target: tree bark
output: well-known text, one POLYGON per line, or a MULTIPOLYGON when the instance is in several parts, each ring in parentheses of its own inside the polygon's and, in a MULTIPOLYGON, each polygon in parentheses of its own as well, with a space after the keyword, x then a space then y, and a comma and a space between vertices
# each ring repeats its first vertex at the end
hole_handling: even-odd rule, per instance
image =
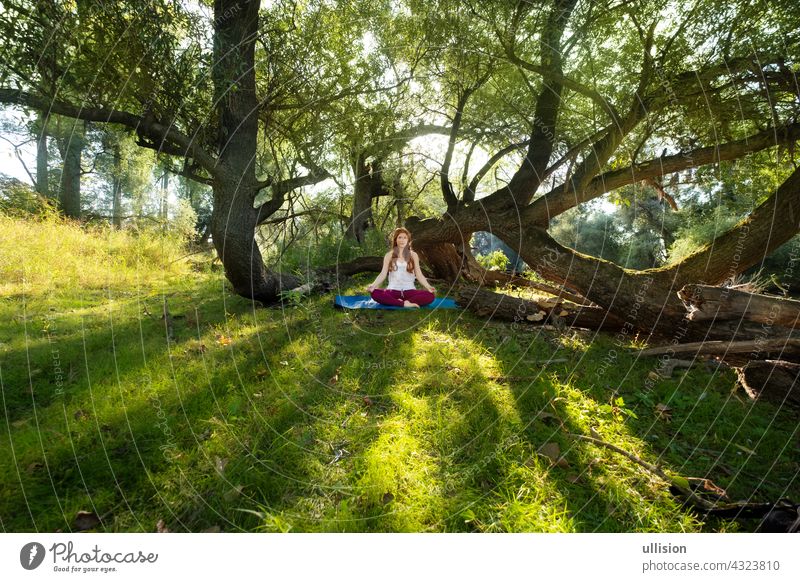
POLYGON ((38 130, 37 141, 37 161, 36 184, 36 191, 46 198, 50 198, 49 177, 49 171, 48 167, 49 161, 49 156, 47 144, 47 116, 40 113, 38 117, 37 130, 38 130))
MULTIPOLYGON (((277 302, 281 291, 297 287, 300 281, 294 276, 270 272, 265 266, 255 238, 255 230, 260 220, 271 213, 254 208, 254 199, 262 186, 256 178, 254 164, 256 160, 259 101, 256 94, 254 49, 258 31, 258 14, 260 2, 256 0, 214 0, 214 59, 213 76, 215 95, 221 127, 213 186, 214 203, 211 224, 213 242, 225 270, 226 276, 237 294, 267 304, 277 302)), ((273 185, 273 200, 282 202, 283 192, 273 185)))
POLYGON ((771 329, 775 326, 787 328, 786 332, 800 326, 800 302, 782 297, 751 293, 733 289, 703 285, 687 285, 679 292, 679 296, 691 306, 687 318, 692 321, 716 321, 730 319, 744 319, 764 324, 766 329, 771 329))
POLYGON ((63 162, 60 184, 59 199, 60 206, 65 216, 72 218, 81 218, 81 160, 82 152, 85 146, 85 135, 84 122, 75 120, 67 129, 65 134, 57 139, 63 162))
POLYGON ((373 179, 380 179, 376 176, 373 178, 370 165, 366 163, 366 152, 360 152, 356 157, 353 163, 353 169, 355 177, 353 198, 352 213, 346 234, 350 238, 361 244, 364 240, 364 236, 367 229, 374 224, 371 209, 373 194, 373 179))

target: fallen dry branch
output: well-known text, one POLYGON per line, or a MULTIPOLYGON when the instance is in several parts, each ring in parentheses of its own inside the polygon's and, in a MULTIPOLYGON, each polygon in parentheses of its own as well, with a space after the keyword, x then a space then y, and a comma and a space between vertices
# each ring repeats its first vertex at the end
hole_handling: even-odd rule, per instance
POLYGON ((745 354, 759 356, 763 359, 766 354, 780 354, 782 360, 800 356, 800 339, 785 337, 773 339, 761 339, 741 341, 714 341, 696 342, 658 347, 645 349, 638 352, 638 356, 679 355, 712 355, 725 358, 729 355, 745 354))
POLYGON ((717 505, 697 495, 690 487, 690 479, 683 477, 671 477, 662 469, 658 466, 647 462, 635 455, 615 445, 598 438, 578 434, 570 433, 571 437, 603 447, 627 458, 663 480, 676 490, 688 501, 697 507, 706 511, 712 511, 717 505))
POLYGON ((728 497, 724 491, 705 478, 672 477, 658 466, 647 462, 635 455, 599 438, 571 433, 567 433, 572 437, 610 450, 625 457, 661 479, 669 485, 672 493, 683 498, 685 503, 690 505, 707 515, 712 515, 725 518, 763 518, 756 531, 764 532, 787 533, 800 531, 800 513, 797 505, 787 500, 780 500, 775 503, 740 503, 722 502, 728 497), (714 501, 705 498, 698 494, 699 491, 712 496, 714 501))

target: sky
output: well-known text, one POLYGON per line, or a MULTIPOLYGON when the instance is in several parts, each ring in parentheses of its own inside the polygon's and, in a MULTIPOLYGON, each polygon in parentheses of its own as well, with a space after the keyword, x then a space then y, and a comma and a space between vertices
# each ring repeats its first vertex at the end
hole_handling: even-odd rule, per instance
MULTIPOLYGON (((25 183, 33 185, 29 176, 26 172, 23 165, 14 153, 14 148, 9 141, 18 144, 27 140, 25 134, 16 134, 3 130, 0 133, 0 173, 16 178, 25 183)), ((36 164, 36 145, 33 141, 20 148, 21 157, 31 172, 35 172, 36 164)), ((0 109, 0 125, 4 125, 21 120, 21 114, 8 109, 0 109)))

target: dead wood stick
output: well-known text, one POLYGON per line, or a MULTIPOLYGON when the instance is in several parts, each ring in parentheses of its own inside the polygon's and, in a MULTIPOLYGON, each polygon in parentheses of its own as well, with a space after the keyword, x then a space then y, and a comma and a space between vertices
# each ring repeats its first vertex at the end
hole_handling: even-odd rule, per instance
POLYGON ((671 477, 658 466, 647 462, 635 455, 601 439, 572 433, 568 436, 606 448, 623 456, 647 470, 678 490, 690 501, 698 507, 708 512, 718 506, 700 497, 689 488, 689 479, 682 477, 671 477))
POLYGON ((168 307, 167 297, 164 297, 163 314, 163 318, 165 322, 167 340, 174 340, 173 327, 173 320, 168 307))
POLYGON ((688 354, 693 353, 698 355, 707 354, 717 355, 722 354, 734 354, 752 352, 763 352, 776 349, 783 349, 800 348, 800 339, 786 337, 773 339, 734 341, 714 341, 696 342, 645 349, 638 352, 638 356, 653 356, 667 354, 688 354))

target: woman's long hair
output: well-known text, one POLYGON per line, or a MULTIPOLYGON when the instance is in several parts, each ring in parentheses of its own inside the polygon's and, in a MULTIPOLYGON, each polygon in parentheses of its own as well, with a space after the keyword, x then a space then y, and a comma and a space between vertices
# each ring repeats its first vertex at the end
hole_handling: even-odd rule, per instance
POLYGON ((399 257, 399 250, 397 246, 397 238, 399 234, 403 233, 407 235, 408 239, 408 243, 403 251, 403 259, 407 262, 406 271, 410 273, 414 273, 414 262, 411 253, 411 233, 406 229, 402 227, 398 227, 392 232, 391 239, 391 247, 392 255, 389 267, 390 271, 397 271, 397 266, 396 262, 399 257))

